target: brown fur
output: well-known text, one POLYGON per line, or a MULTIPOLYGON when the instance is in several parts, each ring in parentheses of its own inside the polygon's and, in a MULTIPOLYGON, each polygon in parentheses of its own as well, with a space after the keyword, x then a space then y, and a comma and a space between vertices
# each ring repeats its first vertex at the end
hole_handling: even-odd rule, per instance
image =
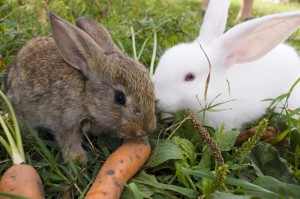
POLYGON ((14 107, 17 114, 26 120, 34 127, 50 128, 61 147, 64 159, 81 157, 84 164, 87 160, 87 155, 81 145, 82 140, 81 136, 83 128, 96 134, 104 132, 113 133, 123 137, 138 137, 146 135, 152 132, 156 125, 154 96, 152 84, 148 72, 145 67, 121 52, 113 42, 106 29, 93 20, 86 18, 78 18, 77 27, 51 13, 50 18, 54 39, 49 37, 38 37, 31 40, 20 51, 14 64, 9 67, 6 86, 7 95, 14 107), (126 105, 120 105, 114 101, 115 90, 121 90, 126 95, 126 105))

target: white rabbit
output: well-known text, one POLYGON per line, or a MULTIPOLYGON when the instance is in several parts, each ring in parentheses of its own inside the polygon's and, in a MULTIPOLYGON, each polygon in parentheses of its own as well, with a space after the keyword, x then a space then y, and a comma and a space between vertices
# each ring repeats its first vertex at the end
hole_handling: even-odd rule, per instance
MULTIPOLYGON (((188 108, 196 112, 204 109, 209 106, 214 108, 199 113, 199 117, 205 125, 218 128, 225 122, 225 129, 241 128, 243 124, 262 117, 270 103, 269 101, 262 101, 268 98, 275 98, 282 94, 287 93, 294 83, 300 76, 300 60, 296 51, 291 47, 281 43, 300 25, 300 12, 281 13, 262 17, 239 24, 223 34, 225 28, 229 4, 229 0, 211 0, 208 8, 198 37, 194 42, 180 44, 167 50, 161 59, 152 78, 155 88, 155 95, 157 102, 157 107, 164 112, 173 113, 181 109, 188 108), (210 80, 205 94, 205 85, 210 72, 210 80), (211 64, 211 72, 209 65, 208 59, 211 64)), ((293 109, 300 107, 300 84, 294 90, 289 99, 289 108, 293 109)))

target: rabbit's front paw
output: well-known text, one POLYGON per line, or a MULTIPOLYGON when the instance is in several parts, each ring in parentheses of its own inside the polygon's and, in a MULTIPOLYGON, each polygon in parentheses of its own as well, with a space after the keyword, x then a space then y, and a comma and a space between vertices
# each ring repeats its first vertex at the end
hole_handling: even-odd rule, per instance
POLYGON ((67 149, 64 148, 62 152, 63 156, 64 162, 70 162, 68 161, 72 160, 83 165, 87 163, 88 157, 86 151, 82 148, 81 144, 80 146, 76 145, 78 146, 71 146, 67 149))

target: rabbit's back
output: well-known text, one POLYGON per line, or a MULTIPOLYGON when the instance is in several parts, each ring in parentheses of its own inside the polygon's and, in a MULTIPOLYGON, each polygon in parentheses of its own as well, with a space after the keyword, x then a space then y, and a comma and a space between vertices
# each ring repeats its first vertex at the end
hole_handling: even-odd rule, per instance
POLYGON ((256 99, 262 100, 265 98, 274 98, 282 94, 287 92, 295 81, 300 77, 300 60, 295 49, 289 46, 284 44, 280 44, 265 56, 255 61, 241 64, 237 64, 233 66, 226 71, 226 79, 233 82, 236 87, 232 88, 238 90, 235 92, 237 96, 243 99, 252 97, 256 99), (249 93, 252 93, 252 96, 249 96, 249 93))
POLYGON ((63 59, 58 50, 55 42, 53 38, 45 37, 38 37, 29 41, 26 46, 23 47, 19 53, 14 64, 9 67, 6 83, 6 93, 16 110, 17 114, 21 115, 34 126, 41 126, 55 130, 59 123, 63 121, 64 114, 73 115, 77 114, 70 114, 71 111, 81 112, 82 97, 84 89, 84 76, 77 70, 67 64, 63 59), (42 117, 43 115, 48 117, 42 117))
MULTIPOLYGON (((221 74, 216 75, 216 78, 212 76, 211 86, 215 89, 213 93, 208 93, 211 102, 219 93, 220 95, 214 103, 221 103, 230 100, 235 100, 216 107, 225 111, 207 113, 207 125, 219 128, 226 117, 226 127, 229 129, 242 126, 244 123, 255 120, 262 116, 270 104, 270 101, 263 101, 267 99, 275 99, 281 95, 289 92, 289 91, 300 76, 300 59, 294 48, 284 44, 280 44, 265 56, 252 62, 234 65, 228 71, 227 69, 223 79, 218 78, 221 74), (230 94, 228 91, 228 85, 230 85, 230 94)), ((291 96, 289 98, 288 109, 295 109, 300 107, 299 97, 300 95, 300 85, 298 84, 294 89, 291 96)), ((286 102, 282 99, 282 103, 286 102)), ((280 103, 279 107, 283 105, 280 103)), ((220 71, 224 73, 226 71, 220 71)))

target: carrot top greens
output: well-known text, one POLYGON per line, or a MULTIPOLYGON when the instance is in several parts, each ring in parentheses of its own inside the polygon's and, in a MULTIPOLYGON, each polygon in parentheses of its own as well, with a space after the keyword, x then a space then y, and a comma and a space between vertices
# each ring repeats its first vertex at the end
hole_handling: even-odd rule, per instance
POLYGON ((25 162, 24 149, 23 150, 22 140, 17 120, 15 113, 7 97, 0 91, 1 102, 2 108, 7 109, 8 113, 4 113, 0 115, 0 123, 3 130, 6 136, 7 140, 7 142, 0 134, 0 142, 5 148, 11 157, 14 164, 20 164, 25 162), (10 118, 12 122, 12 124, 11 125, 10 118))

